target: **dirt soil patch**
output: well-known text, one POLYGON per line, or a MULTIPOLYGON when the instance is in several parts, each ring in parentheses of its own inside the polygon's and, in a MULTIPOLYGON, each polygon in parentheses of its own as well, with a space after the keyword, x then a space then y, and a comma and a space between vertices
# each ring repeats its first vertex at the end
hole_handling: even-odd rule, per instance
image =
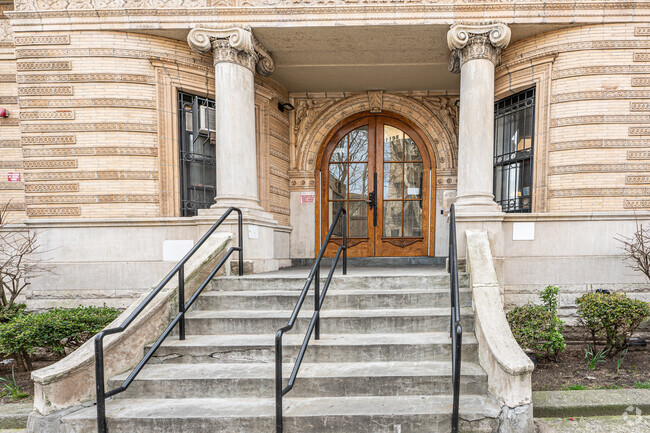
MULTIPOLYGON (((33 401, 34 393, 34 384, 31 378, 31 371, 23 371, 12 358, 0 358, 0 377, 12 381, 12 366, 14 370, 16 383, 22 392, 29 394, 29 397, 22 398, 16 400, 12 399, 8 396, 0 397, 0 404, 25 403, 33 401)), ((34 370, 47 367, 62 358, 51 355, 35 355, 32 359, 34 370)), ((0 393, 5 392, 4 382, 0 384, 0 393)))
POLYGON ((606 358, 604 362, 596 366, 595 370, 589 371, 584 349, 587 345, 571 345, 559 356, 557 361, 545 360, 539 360, 532 376, 532 385, 533 391, 567 390, 571 387, 585 387, 589 389, 632 388, 636 382, 650 382, 650 347, 633 347, 629 349, 618 373, 616 372, 617 358, 606 358))

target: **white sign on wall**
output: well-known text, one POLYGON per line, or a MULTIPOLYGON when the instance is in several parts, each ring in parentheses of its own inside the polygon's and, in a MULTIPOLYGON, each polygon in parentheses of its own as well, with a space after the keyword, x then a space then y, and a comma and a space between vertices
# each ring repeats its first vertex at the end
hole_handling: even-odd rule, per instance
POLYGON ((259 226, 255 225, 249 225, 248 228, 248 238, 251 239, 258 239, 259 237, 259 226))
POLYGON ((534 240, 535 226, 535 222, 527 222, 523 223, 522 222, 518 223, 513 223, 513 241, 534 240))
POLYGON ((191 249, 194 245, 194 240, 163 240, 163 261, 170 261, 177 262, 181 260, 191 249))

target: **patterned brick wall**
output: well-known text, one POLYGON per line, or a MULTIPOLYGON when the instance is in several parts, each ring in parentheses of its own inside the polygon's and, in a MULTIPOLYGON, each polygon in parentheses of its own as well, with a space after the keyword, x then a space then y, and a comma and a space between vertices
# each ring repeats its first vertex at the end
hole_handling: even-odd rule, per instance
POLYGON ((611 24, 579 27, 547 33, 515 43, 503 52, 503 65, 497 68, 496 97, 538 83, 538 112, 545 121, 536 123, 536 143, 546 141, 545 145, 536 149, 536 168, 547 172, 545 205, 537 211, 618 211, 636 209, 650 209, 650 91, 650 25, 611 24), (545 57, 551 66, 548 81, 532 79, 540 72, 538 60, 545 57), (539 106, 540 96, 549 106, 539 106))

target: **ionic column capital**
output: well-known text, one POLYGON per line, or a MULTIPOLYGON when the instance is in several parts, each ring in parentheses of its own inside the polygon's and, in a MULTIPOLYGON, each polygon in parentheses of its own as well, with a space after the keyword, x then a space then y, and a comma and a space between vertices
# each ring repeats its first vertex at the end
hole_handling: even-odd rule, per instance
POLYGON ((496 67, 500 62, 500 58, 501 50, 507 47, 510 41, 511 32, 508 26, 502 23, 493 23, 495 24, 482 25, 454 24, 448 32, 447 37, 448 47, 452 51, 449 68, 450 72, 459 73, 461 68, 466 62, 477 59, 486 59, 491 61, 496 67))
POLYGON ((215 67, 218 63, 226 62, 241 65, 252 71, 256 71, 263 76, 268 76, 274 71, 275 65, 270 54, 253 35, 250 27, 233 27, 223 28, 196 28, 191 30, 188 36, 188 43, 191 49, 200 53, 206 53, 212 50, 215 67))

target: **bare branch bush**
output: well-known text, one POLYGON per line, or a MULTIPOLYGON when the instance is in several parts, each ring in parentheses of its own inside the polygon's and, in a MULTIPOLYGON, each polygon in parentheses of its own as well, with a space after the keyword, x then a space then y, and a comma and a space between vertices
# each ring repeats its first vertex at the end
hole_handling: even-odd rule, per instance
POLYGON ((39 256, 43 253, 37 241, 36 233, 25 227, 9 224, 8 217, 9 202, 0 211, 0 309, 5 310, 12 307, 23 290, 28 286, 35 277, 47 272, 51 272, 39 256))
POLYGON ((650 281, 650 223, 645 225, 638 220, 635 215, 636 230, 631 237, 618 235, 615 239, 623 244, 622 248, 624 249, 627 263, 630 268, 636 271, 641 271, 650 281))

